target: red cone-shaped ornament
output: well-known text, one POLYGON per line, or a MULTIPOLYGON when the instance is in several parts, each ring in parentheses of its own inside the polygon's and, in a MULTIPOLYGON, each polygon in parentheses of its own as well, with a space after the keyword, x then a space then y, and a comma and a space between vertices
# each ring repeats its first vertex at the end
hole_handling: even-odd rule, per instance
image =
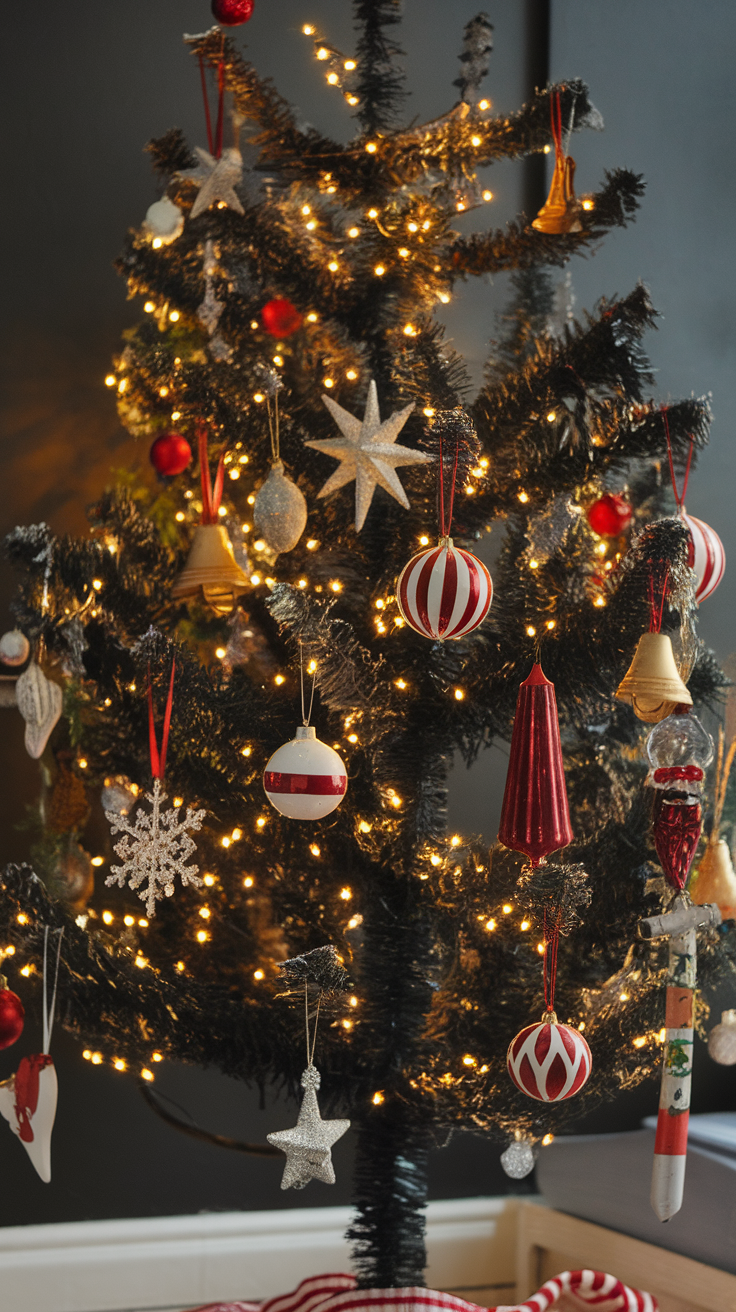
POLYGON ((554 685, 545 677, 539 664, 535 664, 530 675, 520 686, 499 832, 499 840, 510 849, 525 853, 534 867, 548 854, 569 844, 573 839, 563 767, 554 685))

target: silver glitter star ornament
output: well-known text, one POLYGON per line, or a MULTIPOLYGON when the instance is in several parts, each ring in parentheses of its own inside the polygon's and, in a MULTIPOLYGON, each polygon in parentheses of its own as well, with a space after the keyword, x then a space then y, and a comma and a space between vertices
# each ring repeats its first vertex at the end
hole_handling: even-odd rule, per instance
POLYGON ((318 494, 323 498, 355 479, 356 485, 356 503, 355 526, 357 533, 363 528, 376 485, 381 486, 405 508, 409 508, 408 498, 395 471, 397 466, 431 463, 433 456, 396 444, 396 438, 414 409, 413 403, 394 413, 386 420, 381 422, 375 381, 370 381, 365 413, 362 422, 324 394, 322 399, 343 434, 341 438, 308 441, 306 445, 336 458, 340 463, 318 494))
POLYGON ((318 1070, 311 1062, 301 1076, 301 1084, 305 1091, 296 1125, 293 1129, 272 1133, 266 1136, 269 1143, 285 1152, 287 1158, 281 1185, 282 1190, 289 1188, 302 1189, 312 1178, 332 1185, 336 1181, 331 1156, 331 1148, 350 1128, 350 1120, 323 1121, 320 1114, 316 1092, 321 1082, 318 1070))
POLYGON ((196 218, 216 202, 221 202, 240 214, 244 213, 243 207, 234 189, 241 180, 243 168, 241 152, 235 147, 224 148, 219 160, 202 148, 194 147, 199 163, 195 168, 180 171, 179 176, 199 184, 201 188, 189 214, 190 219, 196 218))

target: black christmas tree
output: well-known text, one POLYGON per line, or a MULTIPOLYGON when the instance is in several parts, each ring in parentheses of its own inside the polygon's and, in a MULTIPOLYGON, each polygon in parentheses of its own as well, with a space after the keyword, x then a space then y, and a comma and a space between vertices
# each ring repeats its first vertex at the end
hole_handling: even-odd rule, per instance
MULTIPOLYGON (((324 993, 317 1049, 323 1113, 350 1117, 358 1135, 353 1237, 363 1285, 422 1284, 427 1153, 456 1128, 532 1144, 653 1073, 661 1059, 663 953, 636 938, 639 919, 660 909, 663 886, 652 844, 640 721, 614 694, 650 617, 649 581, 665 579, 662 631, 691 634, 694 611, 687 528, 667 512, 667 435, 640 340, 656 319, 645 287, 600 305, 583 323, 554 324, 551 272, 634 217, 642 180, 624 169, 607 173, 601 189, 577 202, 560 134, 596 124, 586 85, 575 80, 539 91, 516 115, 493 115, 480 94, 491 38, 483 15, 468 26, 455 107, 429 124, 402 128, 396 0, 356 0, 357 50, 348 58, 314 32, 315 55, 354 113, 357 135, 344 147, 297 123, 288 105, 217 27, 188 45, 224 95, 207 150, 195 154, 176 129, 149 145, 165 193, 144 227, 131 233, 118 267, 144 308, 110 375, 125 426, 147 443, 176 431, 167 459, 198 444, 199 462, 153 486, 142 472, 119 480, 93 509, 88 539, 56 539, 44 525, 11 533, 7 551, 24 572, 15 616, 44 675, 64 688, 64 711, 47 744, 34 867, 10 867, 2 877, 2 927, 16 966, 40 959, 44 925, 63 927, 58 1018, 106 1063, 150 1076, 151 1056, 209 1066, 261 1087, 282 1079, 296 1095, 303 1065, 304 1001, 324 993), (520 853, 446 831, 446 784, 455 750, 470 763, 493 739, 510 739, 519 685, 538 658, 556 689, 574 839, 560 864, 523 879, 520 853), (83 832, 89 804, 122 814, 150 787, 148 687, 159 722, 176 662, 164 791, 204 814, 195 856, 203 886, 177 887, 145 916, 133 890, 85 887, 83 832), (396 580, 410 558, 437 538, 437 468, 451 480, 456 452, 453 538, 467 550, 483 540, 492 521, 505 521, 492 606, 484 622, 456 640, 434 641, 416 632, 397 603, 396 580), (557 1009, 591 1044, 594 1074, 575 1100, 548 1104, 525 1097, 506 1074, 508 1042, 542 1011, 541 923, 553 901, 564 904, 557 1009), (319 820, 287 819, 265 799, 262 774, 274 750, 294 736, 302 664, 318 737, 343 758, 350 783, 341 805, 319 820), (460 236, 457 214, 485 203, 478 168, 543 152, 554 138, 560 171, 552 221, 460 236), (515 297, 478 396, 436 317, 458 279, 513 270, 515 297), (614 487, 634 509, 633 528, 606 537, 592 531, 584 511, 614 487), (289 507, 278 521, 253 503, 274 465, 289 507), (222 551, 213 574, 189 552, 205 528, 222 551), (273 535, 284 520, 296 543, 286 551, 273 535), (396 461, 382 448, 397 441, 410 452, 396 461)), ((674 465, 707 442, 708 404, 692 399, 667 407, 674 465)), ((695 706, 713 701, 723 680, 711 655, 690 642, 687 673, 695 706)), ((705 993, 730 955, 727 936, 708 944, 700 972, 705 993)))

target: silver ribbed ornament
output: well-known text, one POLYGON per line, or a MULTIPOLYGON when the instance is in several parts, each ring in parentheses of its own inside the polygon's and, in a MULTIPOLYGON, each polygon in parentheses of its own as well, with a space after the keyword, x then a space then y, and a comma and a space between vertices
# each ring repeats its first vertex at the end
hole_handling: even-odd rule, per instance
POLYGON ((500 1157, 500 1162, 506 1175, 513 1179, 523 1179, 533 1170, 535 1161, 532 1146, 528 1141, 520 1140, 511 1142, 500 1157))
POLYGON ((16 699, 18 707, 26 723, 25 734, 25 744, 28 754, 35 759, 40 759, 51 734, 61 715, 63 697, 61 687, 55 682, 47 678, 35 661, 31 661, 27 668, 19 677, 16 684, 16 699))
POLYGON ((296 546, 305 528, 307 519, 307 503, 300 489, 285 473, 283 462, 278 458, 273 461, 269 475, 257 493, 254 505, 254 523, 270 550, 277 553, 288 552, 296 546))

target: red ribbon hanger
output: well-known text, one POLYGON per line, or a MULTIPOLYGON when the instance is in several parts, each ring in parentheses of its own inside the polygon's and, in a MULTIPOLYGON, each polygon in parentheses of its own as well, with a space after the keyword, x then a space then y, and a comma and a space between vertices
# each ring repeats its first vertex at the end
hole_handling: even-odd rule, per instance
MULTIPOLYGON (((202 92, 203 96, 209 153, 217 159, 221 158, 223 137, 224 97, 224 60, 222 56, 218 62, 217 69, 218 103, 216 126, 213 134, 207 87, 205 65, 203 57, 200 53, 199 64, 202 92)), ((224 51, 224 32, 222 37, 223 53, 224 51)))
POLYGON ((684 512, 684 504, 688 483, 694 447, 694 439, 690 437, 690 444, 683 481, 683 486, 681 495, 678 491, 673 459, 672 448, 667 413, 667 409, 663 408, 662 412, 666 435, 669 466, 672 485, 677 506, 680 513, 684 512))
POLYGON ((148 674, 149 741, 150 757, 152 778, 162 780, 164 776, 173 700, 173 693, 175 673, 175 659, 173 659, 168 693, 165 711, 160 752, 158 746, 155 727, 151 678, 149 665, 148 674))
POLYGON ((564 153, 562 143, 561 104, 559 91, 555 91, 550 98, 550 107, 551 129, 553 139, 555 147, 556 161, 558 162, 564 158, 564 153))
POLYGON ((544 930, 543 934, 544 942, 543 973, 545 1012, 554 1012, 558 955, 560 912, 553 913, 544 908, 544 930))
POLYGON ((449 497, 449 503, 446 514, 445 507, 444 462, 444 451, 442 434, 440 432, 439 441, 439 508, 440 530, 442 539, 450 536, 451 529, 459 455, 459 436, 456 440, 455 451, 452 468, 449 497))
POLYGON ((218 513, 222 497, 224 482, 224 457, 220 457, 216 473, 214 487, 212 486, 208 459, 207 445, 208 441, 207 429, 203 424, 199 424, 197 430, 202 493, 202 511, 201 524, 210 525, 218 523, 218 513))

